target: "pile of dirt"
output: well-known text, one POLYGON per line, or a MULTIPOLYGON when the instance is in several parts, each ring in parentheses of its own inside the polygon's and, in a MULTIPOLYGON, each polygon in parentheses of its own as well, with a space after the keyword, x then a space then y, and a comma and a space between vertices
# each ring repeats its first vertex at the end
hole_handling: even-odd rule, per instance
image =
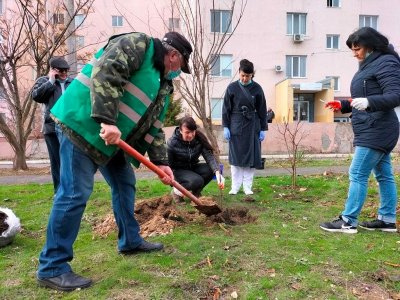
MULTIPOLYGON (((173 201, 172 197, 168 195, 163 197, 143 200, 139 202, 135 205, 135 216, 141 227, 141 235, 145 238, 150 236, 170 234, 174 228, 195 222, 211 223, 224 223, 230 225, 239 225, 256 221, 256 217, 250 215, 247 208, 233 208, 225 209, 219 214, 207 217, 196 210, 188 210, 187 205, 177 204, 173 201)), ((102 237, 106 236, 117 230, 113 214, 108 214, 101 220, 97 222, 93 229, 95 234, 102 237)), ((201 200, 203 204, 203 198, 201 200)))

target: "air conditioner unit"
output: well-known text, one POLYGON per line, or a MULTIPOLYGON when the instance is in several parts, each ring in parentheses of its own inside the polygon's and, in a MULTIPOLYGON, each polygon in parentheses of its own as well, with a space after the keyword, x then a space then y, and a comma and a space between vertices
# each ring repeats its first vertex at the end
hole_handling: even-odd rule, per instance
POLYGON ((302 34, 294 34, 293 37, 293 41, 296 43, 305 41, 304 40, 304 35, 302 34))
POLYGON ((283 70, 283 66, 281 65, 275 65, 275 71, 278 72, 282 72, 283 70))

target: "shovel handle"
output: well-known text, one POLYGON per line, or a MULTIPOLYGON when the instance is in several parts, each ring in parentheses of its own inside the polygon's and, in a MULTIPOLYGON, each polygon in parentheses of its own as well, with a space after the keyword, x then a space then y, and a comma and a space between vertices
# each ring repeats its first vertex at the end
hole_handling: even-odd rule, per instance
MULTIPOLYGON (((157 174, 159 178, 163 178, 168 176, 165 172, 154 164, 135 149, 128 144, 122 140, 119 140, 117 146, 130 155, 142 163, 152 171, 157 174)), ((171 185, 176 188, 195 203, 196 205, 201 206, 202 204, 199 199, 177 182, 173 179, 171 185)))

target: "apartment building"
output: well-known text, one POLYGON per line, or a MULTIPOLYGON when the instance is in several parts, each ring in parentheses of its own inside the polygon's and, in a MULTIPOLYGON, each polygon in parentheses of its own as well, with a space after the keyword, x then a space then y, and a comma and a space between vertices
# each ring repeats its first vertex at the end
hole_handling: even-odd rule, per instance
MULTIPOLYGON (((334 114, 324 108, 324 101, 335 99, 349 98, 349 87, 351 79, 358 67, 358 63, 353 57, 345 42, 348 36, 355 30, 363 26, 370 26, 384 33, 394 45, 396 49, 400 49, 400 21, 394 8, 399 3, 395 0, 284 0, 280 1, 268 0, 260 1, 248 0, 243 15, 238 27, 220 55, 211 71, 214 83, 211 93, 212 118, 217 124, 221 119, 222 99, 227 85, 237 78, 238 63, 244 57, 254 62, 256 70, 255 80, 261 84, 267 97, 268 106, 274 109, 276 116, 275 121, 279 122, 288 118, 310 122, 349 121, 348 116, 338 113, 334 114)), ((170 7, 170 1, 118 1, 96 0, 93 12, 85 22, 85 30, 80 40, 80 44, 97 42, 96 38, 133 30, 147 32, 157 37, 161 37, 165 31, 171 29, 185 31, 184 25, 176 11, 170 7)), ((213 0, 201 1, 205 29, 209 32, 211 38, 214 33, 232 31, 227 22, 232 15, 233 20, 238 17, 238 9, 231 11, 229 1, 214 1, 216 6, 212 7, 213 0)))
MULTIPOLYGON (((268 106, 274 109, 276 115, 275 122, 279 122, 285 119, 319 122, 348 121, 348 117, 333 113, 324 108, 324 101, 349 97, 349 87, 352 76, 357 70, 358 64, 345 44, 348 35, 361 26, 371 26, 385 34, 397 49, 400 50, 400 19, 397 12, 398 0, 265 0, 261 1, 249 0, 245 3, 244 13, 238 27, 218 57, 211 71, 213 83, 211 92, 212 118, 217 124, 221 119, 222 99, 227 85, 237 78, 238 63, 244 57, 255 63, 256 74, 255 79, 263 88, 266 95, 268 106)), ((144 1, 106 0, 96 0, 87 18, 82 14, 75 17, 75 24, 83 24, 75 36, 78 52, 90 52, 104 45, 109 36, 131 31, 142 31, 160 39, 167 30, 177 30, 185 34, 185 27, 177 10, 172 8, 169 0, 144 1)), ((236 21, 238 12, 230 9, 230 1, 221 1, 201 0, 200 4, 204 26, 211 38, 213 34, 232 31, 227 21, 232 17, 236 21)), ((13 5, 16 0, 0 0, 0 12, 4 13, 7 8, 13 5)), ((86 61, 80 59, 77 63, 79 69, 86 61)), ((195 0, 183 1, 189 3, 195 8, 195 0)))

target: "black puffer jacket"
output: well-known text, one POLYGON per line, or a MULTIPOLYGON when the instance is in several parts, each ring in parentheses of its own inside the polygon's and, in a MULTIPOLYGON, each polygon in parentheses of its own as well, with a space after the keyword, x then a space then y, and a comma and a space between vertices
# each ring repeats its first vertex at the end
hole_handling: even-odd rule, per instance
POLYGON ((214 173, 218 168, 216 160, 211 150, 206 149, 196 136, 193 141, 189 142, 183 140, 178 127, 177 127, 174 132, 172 136, 168 141, 168 156, 169 166, 173 169, 185 169, 189 170, 199 163, 199 158, 201 154, 209 166, 214 173))
POLYGON ((379 52, 374 52, 360 64, 359 69, 352 79, 351 86, 351 96, 353 99, 362 97, 368 99, 369 105, 366 111, 360 111, 351 107, 349 101, 342 101, 342 113, 352 112, 351 120, 354 133, 354 145, 366 147, 390 153, 396 145, 399 135, 399 121, 394 110, 395 107, 400 105, 400 62, 398 58, 391 54, 383 54, 379 52))
MULTIPOLYGON (((62 89, 60 83, 56 80, 54 84, 50 81, 48 76, 43 76, 38 78, 34 85, 31 92, 32 98, 35 102, 41 103, 45 104, 43 134, 55 133, 55 124, 54 120, 50 116, 50 110, 58 100, 62 94, 62 89)), ((68 77, 65 82, 65 90, 73 79, 68 77)))

